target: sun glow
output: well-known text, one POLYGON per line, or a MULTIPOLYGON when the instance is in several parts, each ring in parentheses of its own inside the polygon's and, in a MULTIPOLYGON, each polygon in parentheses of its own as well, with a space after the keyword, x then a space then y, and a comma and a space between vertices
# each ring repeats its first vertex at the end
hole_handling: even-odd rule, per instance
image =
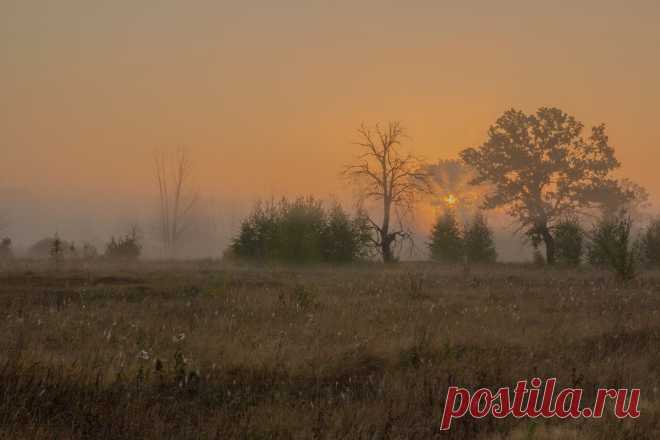
POLYGON ((456 198, 452 193, 444 198, 444 202, 450 207, 454 207, 458 202, 458 198, 456 198))

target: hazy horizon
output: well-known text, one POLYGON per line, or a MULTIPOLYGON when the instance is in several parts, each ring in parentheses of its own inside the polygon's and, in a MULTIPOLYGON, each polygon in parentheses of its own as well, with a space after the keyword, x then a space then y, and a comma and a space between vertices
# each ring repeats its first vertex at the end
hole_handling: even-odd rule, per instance
POLYGON ((152 155, 157 148, 187 147, 196 169, 195 180, 207 209, 225 226, 236 222, 223 216, 224 205, 234 206, 232 216, 240 214, 258 198, 312 194, 350 200, 352 190, 339 176, 340 168, 355 156, 356 128, 363 122, 398 120, 408 129, 408 148, 429 161, 456 157, 460 150, 483 143, 488 127, 510 106, 530 113, 542 106, 557 106, 590 126, 604 122, 622 167, 618 175, 628 177, 647 188, 656 207, 660 201, 660 177, 655 169, 660 160, 660 135, 653 125, 660 100, 660 59, 655 55, 660 44, 660 3, 652 1, 620 2, 602 1, 560 2, 555 4, 515 1, 447 5, 442 2, 420 1, 398 6, 393 2, 306 2, 300 1, 239 3, 203 1, 188 4, 171 0, 154 3, 121 1, 108 2, 32 2, 0 0, 0 96, 4 104, 0 114, 0 191, 23 194, 32 202, 14 200, 3 209, 10 214, 10 231, 22 241, 64 228, 81 233, 88 223, 90 235, 110 233, 135 220, 148 225, 156 192, 152 155))

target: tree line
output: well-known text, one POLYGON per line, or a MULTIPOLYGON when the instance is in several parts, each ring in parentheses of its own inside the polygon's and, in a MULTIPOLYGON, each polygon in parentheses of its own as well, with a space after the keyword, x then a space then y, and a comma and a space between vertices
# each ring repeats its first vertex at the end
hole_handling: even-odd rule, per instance
MULTIPOLYGON (((359 209, 359 215, 369 238, 359 242, 371 250, 357 254, 370 255, 376 253, 386 264, 397 260, 397 248, 412 237, 410 221, 416 203, 423 199, 443 192, 447 193, 447 210, 437 220, 430 235, 429 249, 432 258, 444 261, 466 260, 489 263, 496 259, 492 233, 485 218, 485 210, 500 210, 516 220, 519 233, 531 243, 539 257, 549 265, 581 261, 583 251, 590 255, 589 262, 596 264, 596 254, 601 253, 600 260, 610 260, 604 247, 597 251, 602 234, 625 233, 628 215, 647 201, 648 195, 643 188, 627 179, 617 179, 612 175, 620 166, 602 123, 587 131, 580 121, 559 109, 542 107, 532 114, 513 109, 506 111, 488 128, 486 141, 477 147, 464 149, 457 160, 441 161, 437 164, 427 164, 405 149, 406 131, 399 122, 391 122, 386 125, 360 126, 356 143, 359 152, 354 162, 344 168, 342 175, 358 189, 362 202, 376 203, 378 209, 359 209), (471 223, 460 229, 454 217, 451 188, 461 186, 467 192, 478 187, 481 199, 471 223), (585 218, 597 219, 592 231, 586 231, 579 223, 585 218), (466 174, 470 178, 465 182, 459 182, 466 174), (438 169, 445 173, 438 178, 438 169), (544 255, 539 254, 543 245, 544 255)), ((254 222, 254 214, 244 224, 232 247, 236 255, 254 256, 243 251, 242 243, 250 222, 254 222)), ((646 248, 650 250, 654 228, 658 227, 654 223, 646 233, 646 248)), ((458 206, 467 201, 458 197, 458 206)), ((365 235, 364 227, 359 233, 365 235)))
MULTIPOLYGON (((443 209, 429 233, 428 247, 431 258, 441 261, 492 262, 497 258, 492 232, 485 217, 488 210, 503 212, 516 220, 518 233, 532 244, 538 262, 550 265, 580 262, 585 259, 596 266, 616 260, 622 268, 626 259, 644 252, 648 261, 656 260, 655 242, 660 223, 652 223, 641 239, 632 237, 632 215, 648 201, 648 194, 642 187, 627 179, 617 179, 612 175, 620 166, 603 124, 586 129, 577 119, 559 109, 542 107, 532 114, 513 109, 505 111, 488 129, 486 139, 481 145, 461 151, 457 159, 446 159, 433 164, 425 163, 406 148, 407 134, 400 122, 359 127, 355 144, 358 154, 340 173, 359 193, 357 208, 351 214, 338 203, 327 205, 312 197, 258 204, 244 220, 226 255, 249 260, 261 260, 342 262, 378 258, 387 263, 395 262, 404 245, 413 243, 412 220, 416 204, 425 199, 440 200, 443 209), (470 214, 465 225, 458 225, 457 212, 464 216, 468 205, 470 214), (613 250, 613 236, 621 243, 618 250, 613 250), (591 218, 592 228, 583 227, 591 218), (628 249, 622 257, 623 241, 628 249)), ((155 180, 158 191, 158 236, 165 257, 174 258, 190 225, 190 215, 198 198, 192 180, 192 166, 183 148, 170 155, 160 152, 155 155, 155 180)), ((135 233, 109 241, 104 254, 137 258, 142 248, 135 233)), ((11 241, 5 238, 0 244, 0 256, 11 255, 11 241)), ((68 253, 64 244, 62 251, 55 249, 55 255, 68 253)), ((57 236, 48 243, 58 248, 57 236)))

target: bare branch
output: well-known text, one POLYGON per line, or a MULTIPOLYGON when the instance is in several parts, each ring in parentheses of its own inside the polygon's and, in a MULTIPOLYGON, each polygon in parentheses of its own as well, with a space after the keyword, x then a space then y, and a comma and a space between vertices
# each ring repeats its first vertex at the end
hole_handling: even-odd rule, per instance
POLYGON ((342 173, 345 178, 362 185, 362 196, 367 199, 382 201, 383 216, 379 225, 372 218, 368 218, 378 238, 374 240, 385 262, 394 261, 392 246, 408 235, 402 226, 400 230, 392 232, 390 226, 392 209, 410 211, 418 195, 432 192, 430 182, 421 166, 421 162, 411 154, 402 154, 398 151, 406 134, 400 122, 390 122, 385 129, 378 124, 372 127, 362 124, 357 131, 360 139, 355 145, 359 146, 363 151, 356 159, 359 163, 346 166, 342 173))
POLYGON ((167 256, 174 257, 179 247, 181 238, 190 226, 190 214, 198 198, 197 191, 192 188, 192 165, 189 159, 185 148, 181 147, 172 153, 161 150, 155 153, 155 176, 159 194, 159 230, 161 243, 167 256))

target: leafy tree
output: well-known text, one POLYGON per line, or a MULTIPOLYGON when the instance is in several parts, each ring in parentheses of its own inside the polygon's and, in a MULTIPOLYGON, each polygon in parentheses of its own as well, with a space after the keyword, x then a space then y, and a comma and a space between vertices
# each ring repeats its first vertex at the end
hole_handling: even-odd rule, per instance
POLYGON ((456 263, 461 261, 464 253, 463 246, 463 240, 461 233, 454 211, 450 209, 446 209, 443 214, 439 216, 432 230, 429 246, 430 253, 433 260, 449 263, 456 263))
POLYGON ((419 195, 423 193, 430 193, 430 183, 420 161, 411 154, 399 151, 405 135, 404 129, 399 122, 390 122, 386 129, 380 126, 370 127, 362 125, 358 132, 360 139, 356 144, 364 151, 357 159, 357 163, 346 167, 343 173, 346 177, 360 184, 363 197, 382 203, 382 216, 379 221, 369 216, 367 217, 375 234, 374 244, 380 253, 384 262, 388 263, 395 261, 394 245, 404 239, 410 239, 411 235, 404 223, 404 219, 410 212, 419 195), (393 225, 396 220, 399 224, 398 228, 393 225))
POLYGON ((580 266, 584 252, 584 235, 579 220, 575 217, 568 217, 563 219, 555 226, 554 235, 556 243, 556 256, 557 262, 563 265, 571 267, 580 266))
POLYGON ((654 219, 647 227, 644 231, 641 240, 641 250, 646 264, 653 267, 660 267, 660 219, 654 219))
POLYGON ((583 135, 583 124, 557 108, 541 108, 534 114, 529 115, 513 109, 506 111, 489 130, 487 141, 479 147, 466 149, 461 154, 462 159, 476 170, 477 176, 471 183, 492 185, 492 191, 485 196, 484 207, 490 209, 501 207, 518 220, 522 229, 545 244, 547 262, 552 265, 556 260, 556 246, 552 230, 559 220, 580 210, 592 207, 597 203, 596 193, 605 188, 615 191, 621 191, 609 174, 620 165, 614 155, 614 150, 609 144, 604 125, 594 126, 588 136, 583 135))
POLYGON ((468 262, 475 263, 491 263, 495 262, 497 258, 497 254, 494 242, 492 230, 488 226, 485 216, 479 211, 466 229, 464 235, 464 240, 465 254, 468 262))

